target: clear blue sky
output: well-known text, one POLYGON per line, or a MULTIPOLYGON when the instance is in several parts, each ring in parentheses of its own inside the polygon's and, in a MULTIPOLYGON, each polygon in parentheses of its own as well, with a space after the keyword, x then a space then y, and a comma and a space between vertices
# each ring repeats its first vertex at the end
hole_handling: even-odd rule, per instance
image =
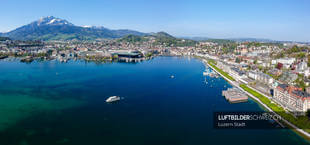
POLYGON ((43 16, 53 16, 65 19, 76 25, 90 25, 103 26, 113 29, 132 29, 144 32, 150 32, 165 31, 175 36, 202 36, 216 38, 237 38, 244 37, 267 38, 278 40, 310 41, 310 0, 117 0, 1 0, 0 5, 0 32, 11 30, 38 19, 43 16))

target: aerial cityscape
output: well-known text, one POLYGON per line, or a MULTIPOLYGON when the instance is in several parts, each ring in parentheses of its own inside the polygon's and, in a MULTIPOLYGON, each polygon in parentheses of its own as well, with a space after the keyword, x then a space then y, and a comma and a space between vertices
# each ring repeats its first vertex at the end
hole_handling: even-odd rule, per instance
POLYGON ((2 1, 0 32, 0 145, 96 145, 107 144, 162 145, 252 144, 256 145, 271 144, 293 145, 310 144, 310 32, 308 27, 310 23, 310 2, 301 0, 295 1, 217 1, 142 1, 136 0, 115 2, 94 0, 90 2, 80 1, 14 1, 2 1))

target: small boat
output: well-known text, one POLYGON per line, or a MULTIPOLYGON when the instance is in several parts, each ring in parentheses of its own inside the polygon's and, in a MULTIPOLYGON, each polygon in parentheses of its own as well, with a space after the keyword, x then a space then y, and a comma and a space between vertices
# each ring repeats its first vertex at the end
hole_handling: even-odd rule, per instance
POLYGON ((208 82, 206 78, 205 78, 204 82, 207 84, 208 84, 208 82))
POLYGON ((106 100, 107 103, 116 102, 114 101, 119 101, 121 98, 118 96, 112 96, 107 99, 106 100))
POLYGON ((170 78, 174 78, 174 75, 171 75, 170 78))
POLYGON ((208 74, 208 72, 203 72, 203 76, 207 76, 208 74))

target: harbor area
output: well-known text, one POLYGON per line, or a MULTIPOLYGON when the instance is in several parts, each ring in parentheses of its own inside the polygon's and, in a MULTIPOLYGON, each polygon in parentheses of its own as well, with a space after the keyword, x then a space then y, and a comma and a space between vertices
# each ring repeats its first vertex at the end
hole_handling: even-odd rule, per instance
POLYGON ((205 71, 203 73, 204 76, 208 76, 213 78, 217 78, 220 76, 210 68, 208 67, 206 67, 205 71))
POLYGON ((231 103, 235 103, 246 102, 248 101, 248 96, 240 90, 237 88, 228 88, 227 90, 223 90, 222 92, 222 96, 224 96, 226 100, 227 100, 231 103))

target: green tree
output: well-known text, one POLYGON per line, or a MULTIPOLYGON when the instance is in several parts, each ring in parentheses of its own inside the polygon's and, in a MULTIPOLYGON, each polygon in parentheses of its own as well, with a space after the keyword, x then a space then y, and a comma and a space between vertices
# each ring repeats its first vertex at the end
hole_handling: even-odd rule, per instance
POLYGON ((308 61, 307 64, 309 68, 310 66, 310 55, 308 55, 308 61))
POLYGON ((236 63, 240 63, 242 61, 238 56, 235 61, 236 63))
POLYGON ((299 58, 303 58, 307 55, 303 52, 300 52, 297 56, 299 58))
POLYGON ((257 64, 257 59, 255 59, 253 63, 256 64, 257 64))

